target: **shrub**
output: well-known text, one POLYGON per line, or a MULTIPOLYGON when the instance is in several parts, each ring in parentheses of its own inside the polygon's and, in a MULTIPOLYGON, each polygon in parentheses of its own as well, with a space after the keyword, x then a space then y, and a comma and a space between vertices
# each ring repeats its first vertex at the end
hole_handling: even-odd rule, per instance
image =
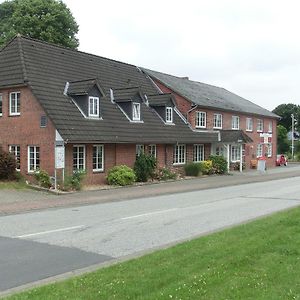
POLYGON ((146 155, 142 153, 137 158, 134 165, 134 171, 136 175, 136 181, 141 182, 146 182, 151 178, 153 179, 156 166, 156 160, 154 156, 150 155, 146 155))
POLYGON ((206 160, 204 161, 203 161, 199 163, 201 167, 201 171, 203 175, 204 174, 207 175, 212 174, 212 161, 210 160, 206 160))
POLYGON ((116 166, 110 169, 108 172, 107 178, 108 184, 113 185, 118 185, 122 186, 129 185, 133 184, 136 179, 136 176, 133 170, 127 166, 125 165, 119 165, 121 166, 116 166))
POLYGON ((184 166, 185 174, 187 176, 193 176, 197 177, 201 171, 201 164, 199 163, 189 163, 184 166))
POLYGON ((156 178, 159 180, 163 180, 163 181, 171 179, 175 179, 177 178, 177 174, 176 173, 171 171, 170 169, 166 168, 161 168, 157 171, 156 176, 156 178))
POLYGON ((213 161, 212 162, 212 172, 216 174, 223 174, 227 172, 227 160, 222 156, 217 156, 211 155, 210 157, 209 155, 209 160, 213 161))
POLYGON ((66 178, 64 184, 64 189, 67 190, 80 190, 82 187, 82 182, 87 172, 78 170, 79 171, 74 171, 72 175, 67 177, 66 178))
POLYGON ((50 188, 52 184, 51 183, 50 177, 46 171, 42 170, 37 170, 34 174, 34 176, 37 181, 39 185, 45 188, 50 188))
POLYGON ((11 180, 15 179, 16 175, 16 160, 14 156, 10 153, 3 151, 0 147, 0 180, 11 180))

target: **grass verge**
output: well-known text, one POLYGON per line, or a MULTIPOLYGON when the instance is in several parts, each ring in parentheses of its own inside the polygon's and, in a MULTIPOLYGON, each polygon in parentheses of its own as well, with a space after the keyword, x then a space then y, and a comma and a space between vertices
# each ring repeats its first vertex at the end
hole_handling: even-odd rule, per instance
POLYGON ((300 299, 300 208, 296 208, 260 220, 177 245, 177 246, 150 254, 140 258, 98 270, 98 271, 57 283, 41 287, 12 296, 6 299, 73 299, 178 299, 300 299))
POLYGON ((19 180, 21 181, 0 181, 0 190, 7 189, 18 189, 16 190, 24 189, 28 188, 28 186, 24 180, 19 180))

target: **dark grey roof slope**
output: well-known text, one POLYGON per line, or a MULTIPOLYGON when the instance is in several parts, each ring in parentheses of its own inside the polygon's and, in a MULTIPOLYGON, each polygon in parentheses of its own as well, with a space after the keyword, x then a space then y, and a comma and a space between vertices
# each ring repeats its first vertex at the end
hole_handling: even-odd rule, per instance
POLYGON ((250 137, 241 130, 220 130, 221 138, 221 142, 226 143, 230 143, 234 142, 238 143, 252 143, 253 141, 250 137))
POLYGON ((164 106, 172 104, 175 105, 175 102, 173 98, 172 94, 168 93, 167 94, 163 94, 147 95, 147 100, 148 98, 149 105, 154 106, 164 106))
POLYGON ((199 82, 188 80, 190 79, 175 76, 159 72, 146 69, 143 69, 149 76, 156 79, 174 91, 197 105, 209 108, 232 111, 236 112, 247 113, 271 117, 278 118, 278 116, 267 110, 223 88, 218 87, 199 82))
POLYGON ((70 95, 86 95, 95 85, 98 86, 99 89, 102 93, 102 88, 101 88, 99 83, 97 79, 88 79, 84 80, 76 81, 73 82, 69 82, 69 85, 66 92, 70 95))
POLYGON ((132 101, 135 96, 141 93, 139 87, 131 87, 129 88, 114 89, 113 91, 113 95, 115 102, 132 101))
MULTIPOLYGON (((101 57, 69 49, 24 37, 17 36, 4 48, 0 52, 0 87, 16 84, 28 84, 50 119, 65 141, 72 142, 85 142, 148 143, 203 142, 217 141, 217 133, 195 133, 186 125, 178 115, 174 116, 175 126, 166 126, 159 118, 153 109, 142 103, 141 108, 144 123, 129 122, 117 105, 110 101, 110 89, 137 87, 145 94, 153 94, 158 92, 147 76, 135 66, 101 57), (89 119, 84 117, 71 99, 63 94, 67 82, 83 81, 92 78, 97 78, 106 96, 100 98, 101 114, 102 120, 89 119)), ((79 87, 74 84, 74 90, 85 90, 84 86, 79 87)))

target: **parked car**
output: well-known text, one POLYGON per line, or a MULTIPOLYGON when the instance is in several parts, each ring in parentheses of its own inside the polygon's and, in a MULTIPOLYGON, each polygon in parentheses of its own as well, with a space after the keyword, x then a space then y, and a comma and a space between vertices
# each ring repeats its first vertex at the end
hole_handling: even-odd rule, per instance
POLYGON ((287 158, 284 156, 286 155, 280 154, 278 156, 277 154, 276 160, 276 164, 277 166, 281 166, 282 165, 287 166, 287 158))

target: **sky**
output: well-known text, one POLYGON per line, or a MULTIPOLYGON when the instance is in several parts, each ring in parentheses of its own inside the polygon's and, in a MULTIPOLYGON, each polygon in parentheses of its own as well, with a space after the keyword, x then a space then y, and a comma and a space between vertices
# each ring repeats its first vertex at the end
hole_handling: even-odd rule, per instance
POLYGON ((300 22, 300 1, 238 0, 187 0, 183 1, 155 0, 148 1, 138 0, 110 0, 106 1, 88 0, 62 0, 70 9, 79 26, 78 38, 80 43, 79 50, 182 77, 188 76, 192 80, 220 86, 270 110, 283 103, 300 104, 300 40, 299 36, 300 22))

